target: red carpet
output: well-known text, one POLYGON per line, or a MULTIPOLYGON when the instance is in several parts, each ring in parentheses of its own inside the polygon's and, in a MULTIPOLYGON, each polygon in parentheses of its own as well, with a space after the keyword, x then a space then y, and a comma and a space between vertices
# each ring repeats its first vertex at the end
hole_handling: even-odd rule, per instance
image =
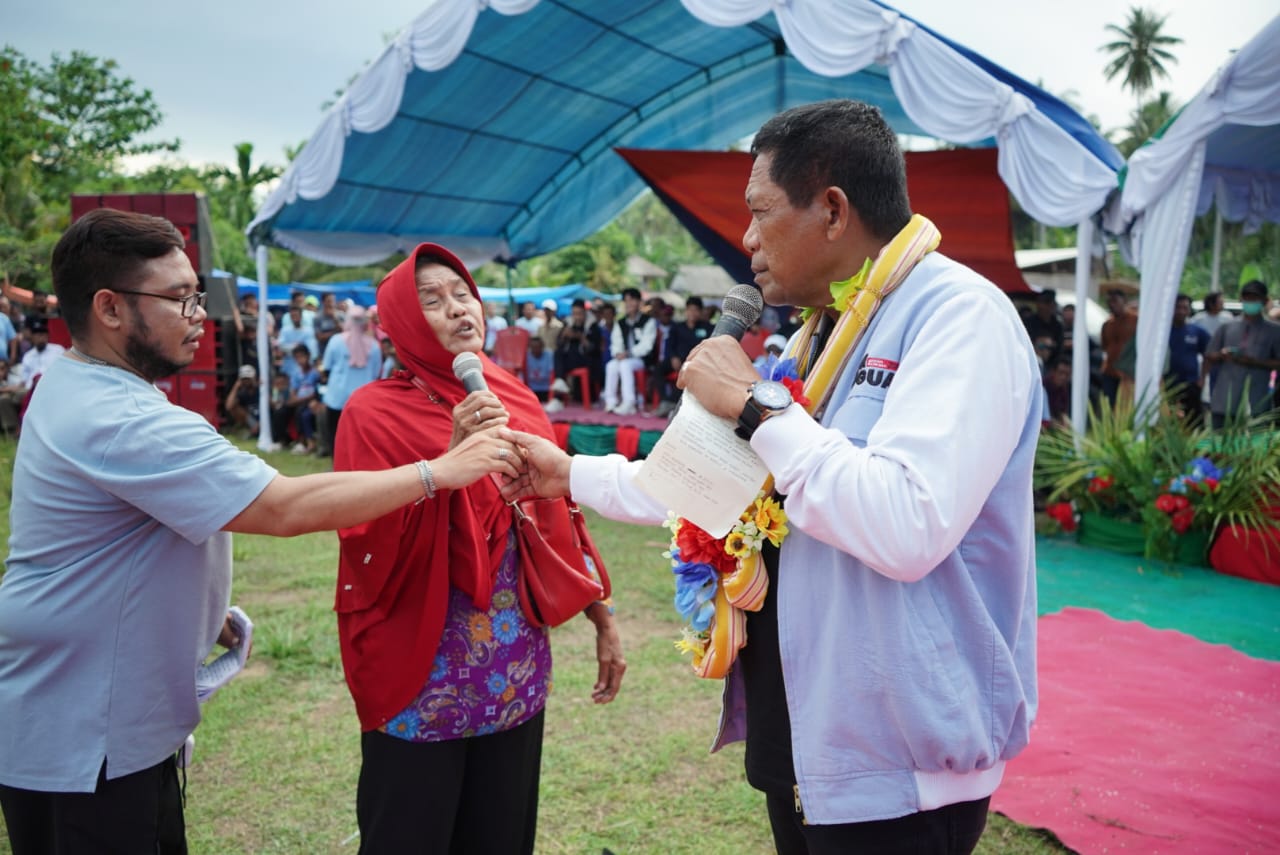
POLYGON ((1008 765, 1004 783, 993 798, 993 808, 1022 824, 1051 829, 1066 845, 1081 852, 1188 853, 1273 852, 1280 850, 1280 663, 1254 659, 1225 646, 1208 644, 1178 632, 1153 629, 1137 622, 1118 622, 1097 611, 1069 608, 1039 620, 1040 711, 1028 749, 1008 765))

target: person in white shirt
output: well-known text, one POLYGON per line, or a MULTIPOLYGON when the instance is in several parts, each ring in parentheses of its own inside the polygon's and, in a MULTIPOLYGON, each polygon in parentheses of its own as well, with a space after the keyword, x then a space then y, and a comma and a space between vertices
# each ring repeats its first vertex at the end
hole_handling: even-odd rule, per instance
POLYGON ((544 323, 543 317, 538 313, 537 308, 533 302, 528 301, 521 304, 521 317, 517 318, 515 322, 516 326, 525 330, 529 333, 530 337, 536 336, 541 329, 544 323))
POLYGON ((636 395, 635 372, 643 368, 656 343, 657 323, 655 319, 641 312, 641 294, 635 287, 623 290, 624 314, 613 326, 611 345, 611 358, 605 367, 605 382, 603 396, 606 411, 628 416, 636 412, 636 395))
POLYGON ((27 324, 33 346, 22 358, 22 367, 25 387, 30 392, 36 381, 66 349, 61 345, 50 343, 47 321, 40 319, 34 319, 27 324))
POLYGON ((1191 317, 1187 322, 1203 329, 1212 336, 1220 326, 1233 320, 1232 314, 1224 312, 1223 301, 1223 293, 1214 291, 1206 295, 1203 301, 1204 310, 1191 317))
MULTIPOLYGON (((848 100, 797 107, 769 120, 754 137, 746 199, 752 218, 742 241, 766 304, 805 307, 812 312, 783 355, 797 358, 808 406, 794 400, 790 385, 760 378, 740 344, 729 336, 710 337, 691 350, 677 381, 712 415, 731 421, 768 469, 789 530, 779 545, 764 541, 759 556, 769 579, 758 611, 742 609, 743 633, 711 626, 706 642, 727 662, 719 746, 744 738, 747 781, 764 793, 778 853, 890 852, 969 853, 977 845, 1006 762, 1025 748, 1037 707, 1035 550, 1032 475, 1043 398, 1036 358, 1015 309, 994 284, 935 250, 941 236, 928 220, 909 211, 904 161, 895 135, 876 108, 848 100)), ((665 520, 667 509, 633 483, 642 461, 565 454, 550 440, 517 434, 529 469, 505 494, 569 495, 613 519, 653 524, 665 520)))
POLYGON ((484 304, 486 338, 484 348, 485 354, 492 354, 496 346, 498 332, 508 328, 508 322, 500 311, 500 307, 497 303, 488 302, 484 304))

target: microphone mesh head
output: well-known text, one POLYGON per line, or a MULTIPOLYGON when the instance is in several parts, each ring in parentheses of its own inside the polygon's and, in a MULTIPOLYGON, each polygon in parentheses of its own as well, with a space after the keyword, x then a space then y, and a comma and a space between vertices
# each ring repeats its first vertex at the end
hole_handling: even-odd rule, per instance
POLYGON ((748 327, 755 323, 762 313, 764 304, 761 292, 752 285, 744 284, 737 284, 728 290, 722 302, 721 311, 723 315, 737 319, 748 327))
POLYGON ((452 368, 455 377, 461 380, 465 374, 477 371, 483 373, 483 369, 482 364, 479 358, 475 353, 465 351, 458 354, 453 361, 452 368))

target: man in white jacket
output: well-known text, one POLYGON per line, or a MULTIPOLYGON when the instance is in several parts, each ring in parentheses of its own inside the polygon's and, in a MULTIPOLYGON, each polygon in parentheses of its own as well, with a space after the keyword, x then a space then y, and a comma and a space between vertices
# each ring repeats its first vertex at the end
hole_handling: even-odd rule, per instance
MULTIPOLYGON (((714 415, 734 420, 774 477, 791 529, 780 548, 763 547, 770 588, 760 611, 746 613, 746 643, 727 677, 720 744, 745 738, 747 779, 766 796, 776 848, 783 853, 903 852, 968 853, 976 846, 1005 763, 1025 747, 1036 708, 1034 542, 1031 475, 1043 396, 1033 351, 1011 303, 992 283, 940 254, 910 240, 933 226, 909 211, 902 157, 894 134, 874 107, 850 101, 830 101, 789 110, 766 123, 753 141, 754 165, 745 195, 752 219, 743 241, 767 304, 806 307, 835 320, 849 313, 830 305, 867 282, 892 283, 861 338, 824 337, 821 319, 791 339, 786 357, 845 349, 850 357, 830 386, 826 407, 815 415, 759 378, 736 340, 722 335, 697 345, 681 370, 679 383, 714 415)), ((617 456, 569 458, 550 443, 523 436, 528 471, 507 493, 568 494, 612 518, 654 524, 667 511, 631 483, 638 466, 617 456)))

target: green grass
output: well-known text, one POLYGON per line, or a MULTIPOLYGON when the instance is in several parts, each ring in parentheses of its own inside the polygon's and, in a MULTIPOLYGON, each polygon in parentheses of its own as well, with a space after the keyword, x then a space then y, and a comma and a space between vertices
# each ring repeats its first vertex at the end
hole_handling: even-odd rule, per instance
MULTIPOLYGON (((696 679, 672 645, 681 626, 671 607, 671 577, 661 557, 666 530, 616 524, 591 516, 591 526, 613 575, 618 621, 629 665, 621 694, 614 703, 598 708, 588 700, 594 676, 594 633, 585 618, 554 630, 555 688, 548 705, 540 797, 538 853, 552 853, 695 853, 746 855, 773 852, 762 799, 743 779, 741 745, 708 755, 718 716, 720 683, 696 679)), ((359 729, 342 674, 332 605, 337 535, 322 532, 286 540, 255 536, 236 536, 234 600, 255 620, 255 646, 249 667, 206 706, 187 783, 187 827, 192 853, 350 853, 356 851, 354 799, 359 763, 359 729)), ((979 852, 1000 855, 1065 851, 1040 833, 992 815, 979 852)), ((265 456, 286 475, 322 470, 323 462, 274 453, 265 456)), ((0 497, 7 510, 13 443, 0 443, 0 497)), ((0 525, 7 543, 7 512, 0 525)))

